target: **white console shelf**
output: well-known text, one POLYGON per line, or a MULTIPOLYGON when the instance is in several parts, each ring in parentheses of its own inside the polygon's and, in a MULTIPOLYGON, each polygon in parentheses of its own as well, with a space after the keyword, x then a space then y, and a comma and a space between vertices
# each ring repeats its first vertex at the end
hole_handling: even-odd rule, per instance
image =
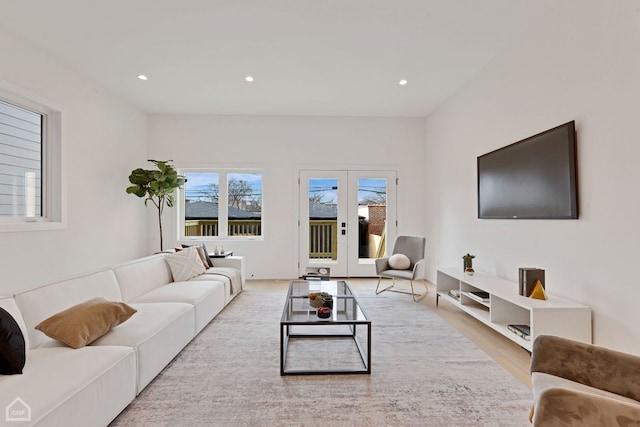
POLYGON ((592 343, 591 314, 590 307, 549 295, 547 300, 532 299, 518 294, 518 283, 499 278, 482 272, 476 272, 471 276, 456 268, 440 268, 437 273, 436 289, 438 302, 442 298, 531 352, 534 339, 539 335, 555 335, 587 343, 592 343), (510 324, 525 324, 530 326, 531 335, 529 341, 521 338, 506 327, 510 324), (479 302, 468 296, 468 292, 483 291, 489 294, 489 302, 479 302), (460 290, 460 300, 449 295, 450 290, 460 290))

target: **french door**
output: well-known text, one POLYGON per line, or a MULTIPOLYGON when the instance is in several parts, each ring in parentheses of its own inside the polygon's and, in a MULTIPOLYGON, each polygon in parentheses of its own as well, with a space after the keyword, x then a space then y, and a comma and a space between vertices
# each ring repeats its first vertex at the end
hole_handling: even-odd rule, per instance
POLYGON ((300 170, 299 175, 299 276, 305 275, 308 267, 321 268, 329 268, 332 277, 375 277, 374 259, 384 256, 388 242, 394 242, 396 231, 396 171, 310 170, 300 170))

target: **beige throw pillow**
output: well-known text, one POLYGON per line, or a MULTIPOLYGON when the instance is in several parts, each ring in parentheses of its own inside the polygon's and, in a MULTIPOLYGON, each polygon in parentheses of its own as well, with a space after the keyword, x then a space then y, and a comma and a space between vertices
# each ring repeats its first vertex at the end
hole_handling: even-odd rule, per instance
POLYGON ((196 248, 196 249, 201 260, 205 268, 205 270, 213 266, 214 265, 209 265, 210 260, 207 253, 206 252, 203 245, 188 245, 182 244, 182 248, 176 248, 176 252, 180 252, 186 248, 192 247, 196 248))
POLYGON ((113 328, 129 319, 129 318, 138 311, 122 302, 114 302, 101 298, 95 298, 67 309, 52 316, 38 324, 35 329, 40 330, 48 336, 65 344, 75 349, 88 345, 108 332, 113 328))
POLYGON ((411 264, 410 259, 406 255, 402 254, 394 254, 389 258, 388 263, 391 268, 395 270, 408 270, 411 264))
POLYGON ((186 281, 205 272, 205 268, 196 248, 194 247, 188 247, 174 254, 166 254, 165 259, 170 269, 175 282, 186 281))

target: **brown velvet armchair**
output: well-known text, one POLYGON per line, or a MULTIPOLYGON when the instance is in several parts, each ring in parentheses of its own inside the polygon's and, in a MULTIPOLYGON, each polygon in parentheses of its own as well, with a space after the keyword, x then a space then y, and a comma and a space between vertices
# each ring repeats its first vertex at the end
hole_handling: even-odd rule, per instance
POLYGON ((551 427, 580 426, 589 426, 608 427, 613 426, 640 427, 640 357, 589 344, 582 343, 554 336, 541 335, 534 341, 531 363, 532 384, 534 400, 531 419, 534 426, 551 427))

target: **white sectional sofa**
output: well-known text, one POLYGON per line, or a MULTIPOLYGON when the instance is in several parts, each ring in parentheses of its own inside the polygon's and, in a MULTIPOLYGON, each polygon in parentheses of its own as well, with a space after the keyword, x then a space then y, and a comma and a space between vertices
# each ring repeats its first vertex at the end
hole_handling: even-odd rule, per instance
POLYGON ((0 409, 7 411, 0 418, 0 426, 11 414, 12 404, 22 409, 27 408, 29 412, 20 411, 17 419, 29 417, 30 421, 16 424, 40 426, 107 426, 201 330, 240 292, 244 279, 241 268, 222 267, 209 268, 205 273, 183 282, 174 282, 165 258, 168 254, 157 254, 91 273, 50 284, 9 297, 0 299, 0 304, 17 322, 25 339, 27 351, 26 363, 21 375, 0 375, 0 409), (89 345, 76 349, 70 348, 35 329, 36 324, 70 307, 96 297, 126 303, 137 311, 132 317, 89 345))

